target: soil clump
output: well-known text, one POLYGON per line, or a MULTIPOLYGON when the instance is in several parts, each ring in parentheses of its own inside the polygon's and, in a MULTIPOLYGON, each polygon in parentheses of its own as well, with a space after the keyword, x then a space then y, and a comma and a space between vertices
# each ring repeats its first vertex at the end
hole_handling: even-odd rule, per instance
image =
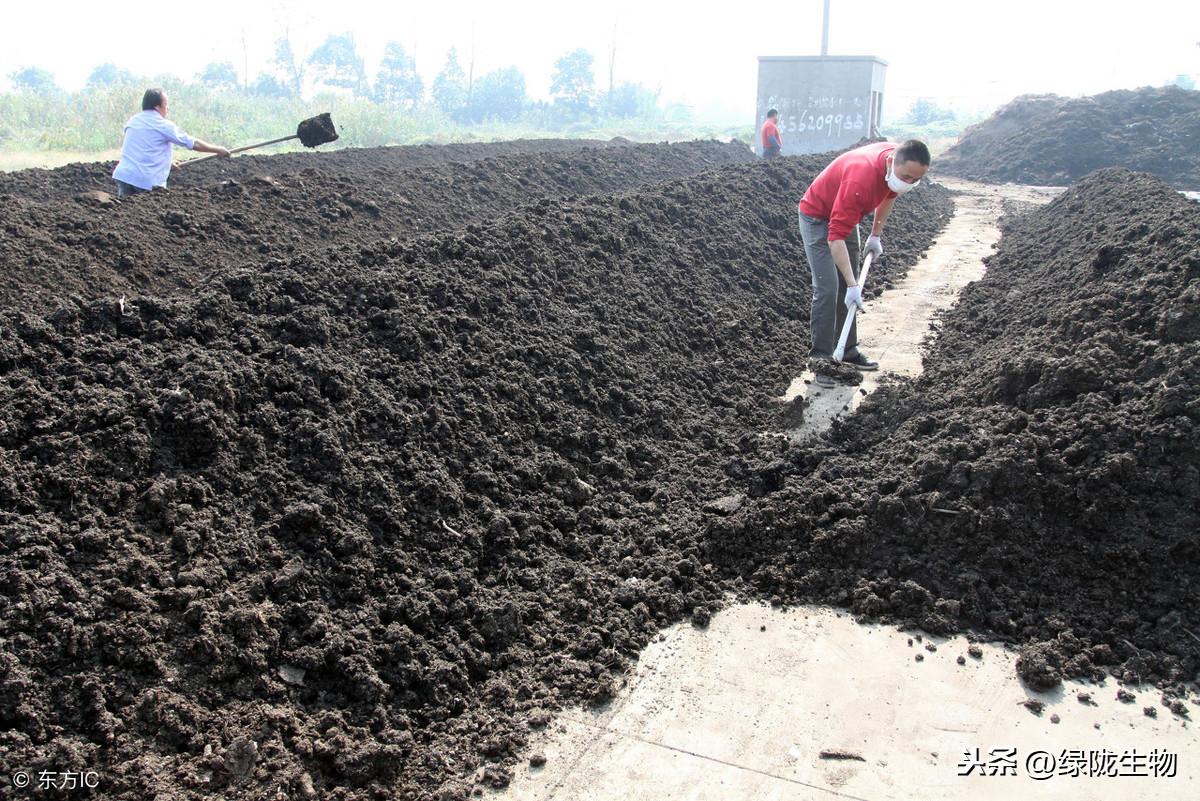
POLYGON ((323 113, 314 117, 303 120, 297 128, 297 134, 301 142, 305 147, 314 148, 318 146, 336 141, 339 137, 329 113, 323 113))

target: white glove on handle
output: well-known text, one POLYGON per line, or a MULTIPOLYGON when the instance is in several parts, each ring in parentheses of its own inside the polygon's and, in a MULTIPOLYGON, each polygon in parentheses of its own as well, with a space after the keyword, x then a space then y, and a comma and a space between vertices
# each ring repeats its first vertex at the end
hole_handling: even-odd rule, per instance
POLYGON ((862 286, 857 284, 847 288, 844 301, 848 311, 853 312, 856 306, 859 311, 866 311, 862 299, 862 286))
POLYGON ((867 240, 866 245, 866 252, 872 254, 877 259, 883 255, 883 250, 880 237, 876 235, 870 235, 867 240))

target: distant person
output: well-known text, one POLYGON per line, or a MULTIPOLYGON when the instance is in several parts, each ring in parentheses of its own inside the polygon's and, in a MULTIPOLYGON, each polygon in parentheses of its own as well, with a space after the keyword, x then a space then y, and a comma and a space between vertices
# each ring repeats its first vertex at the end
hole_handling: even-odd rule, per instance
MULTIPOLYGON (((813 289, 810 320, 811 340, 810 358, 831 360, 846 317, 851 308, 863 309, 862 291, 857 282, 857 245, 853 262, 846 240, 853 228, 857 237, 857 226, 868 213, 875 211, 871 233, 866 242, 866 250, 877 258, 883 254, 881 235, 896 198, 914 188, 929 169, 931 158, 927 145, 913 138, 898 146, 888 142, 873 143, 839 155, 812 182, 799 203, 799 227, 810 268, 813 289)), ((878 370, 878 363, 859 351, 856 326, 852 324, 842 362, 864 370, 878 370)), ((818 373, 816 380, 819 385, 832 386, 834 380, 818 373)))
POLYGON ((177 145, 201 152, 213 153, 227 157, 231 155, 227 149, 206 143, 189 135, 167 119, 168 99, 163 89, 149 89, 144 94, 141 112, 131 117, 125 126, 121 156, 112 176, 117 185, 119 198, 165 186, 172 166, 172 146, 177 145))
POLYGON ((782 139, 777 125, 778 110, 773 108, 767 111, 766 119, 761 128, 761 140, 763 159, 769 159, 780 156, 782 145, 782 139))

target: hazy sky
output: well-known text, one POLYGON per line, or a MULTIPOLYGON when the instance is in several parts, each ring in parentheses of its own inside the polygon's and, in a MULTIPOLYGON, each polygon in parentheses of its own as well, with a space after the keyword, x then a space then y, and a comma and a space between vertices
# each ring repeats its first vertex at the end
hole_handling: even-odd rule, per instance
MULTIPOLYGON (((112 3, 23 3, 6 7, 0 35, 0 77, 30 64, 49 69, 63 87, 77 89, 94 66, 109 60, 140 74, 169 73, 190 77, 211 60, 229 60, 254 75, 267 64, 276 38, 287 28, 298 46, 312 48, 329 33, 352 32, 372 74, 388 40, 397 40, 414 53, 427 84, 442 66, 447 48, 457 46, 464 68, 473 47, 477 74, 512 64, 524 71, 531 96, 546 97, 554 60, 573 48, 584 47, 595 55, 597 84, 607 85, 609 47, 615 42, 615 77, 661 88, 664 99, 693 105, 698 115, 735 124, 753 120, 758 56, 819 54, 822 0, 759 3, 631 2, 588 3, 502 0, 383 4, 356 0, 273 2, 210 0, 193 4, 127 1, 112 3)), ((1166 83, 1182 72, 1200 79, 1200 3, 1177 0, 1142 0, 1136 3, 1015 0, 986 4, 969 0, 939 0, 884 3, 876 0, 832 0, 830 54, 877 55, 888 62, 885 117, 902 113, 919 96, 970 108, 990 109, 1021 93, 1046 92, 1073 95, 1166 83)))

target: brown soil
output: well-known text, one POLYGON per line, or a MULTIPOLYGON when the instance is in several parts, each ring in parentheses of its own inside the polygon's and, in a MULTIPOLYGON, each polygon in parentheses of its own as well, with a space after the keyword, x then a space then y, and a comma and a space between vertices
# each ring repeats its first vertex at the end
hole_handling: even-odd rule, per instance
MULTIPOLYGON (((228 159, 215 159, 173 171, 168 183, 173 190, 210 186, 224 179, 244 180, 264 174, 276 176, 298 172, 311 168, 329 172, 360 172, 374 168, 397 169, 476 161, 507 156, 539 154, 575 154, 585 149, 624 148, 633 144, 619 138, 609 141, 570 139, 542 139, 468 144, 414 145, 373 148, 350 148, 313 153, 303 152, 272 155, 244 154, 228 159)), ((65 200, 85 192, 96 191, 113 192, 115 187, 111 177, 116 161, 75 163, 52 169, 33 169, 0 174, 0 195, 8 194, 35 200, 65 200)), ((232 147, 245 143, 221 143, 232 147)))
POLYGON ((1122 167, 1151 173, 1179 189, 1200 190, 1200 92, 1173 87, 1114 91, 1089 97, 1070 99, 1051 95, 1018 97, 984 121, 967 129, 956 145, 936 160, 936 170, 976 180, 1044 185, 1066 185, 1101 167, 1122 167))
POLYGON ((297 135, 304 146, 314 148, 320 145, 331 143, 337 140, 339 136, 329 113, 325 113, 304 120, 298 125, 297 135))
POLYGON ((856 368, 850 365, 837 362, 830 359, 809 359, 807 366, 814 374, 828 376, 842 383, 853 385, 861 384, 863 380, 862 373, 856 368))
POLYGON ((1018 672, 1034 688, 1053 687, 1065 676, 1154 681, 1170 692, 1184 692, 1200 667, 1200 451, 1197 447, 1200 407, 1200 208, 1151 176, 1111 168, 1089 176, 1046 207, 1011 222, 984 279, 970 286, 943 321, 920 378, 884 387, 821 443, 747 470, 747 485, 779 488, 766 499, 711 523, 707 558, 741 576, 763 595, 844 604, 862 615, 940 632, 971 630, 1021 645, 1018 672))
MULTIPOLYGON (((5 257, 23 260, 0 330, 0 772, 96 769, 102 798, 465 798, 475 778, 501 785, 529 730, 562 704, 610 697, 633 658, 661 626, 689 617, 702 622, 741 581, 705 557, 707 504, 735 484, 754 497, 778 489, 785 468, 779 439, 756 436, 776 411, 766 403, 805 363, 809 290, 794 203, 827 157, 735 164, 649 186, 638 185, 705 158, 736 162, 719 145, 524 155, 396 172, 323 166, 341 154, 309 156, 313 171, 136 198, 132 203, 9 201, 2 205, 5 257)), ((949 193, 932 184, 898 202, 880 279, 895 278, 918 257, 950 215, 949 193)), ((740 520, 741 504, 725 503, 720 513, 740 520)))
MULTIPOLYGON (((401 148, 342 151, 299 159, 286 155, 250 161, 272 171, 211 180, 192 189, 173 189, 118 201, 105 192, 70 193, 65 201, 31 202, 22 196, 0 202, 0 247, 13 279, 0 286, 0 305, 50 310, 73 296, 118 298, 139 293, 169 294, 192 289, 218 267, 277 264, 322 245, 357 246, 462 226, 505 212, 539 198, 617 192, 723 165, 753 161, 752 153, 739 143, 695 142, 670 145, 639 145, 493 157, 481 154, 472 162, 445 161, 422 167, 405 167, 412 153, 401 148), (398 161, 390 167, 379 163, 390 156, 398 161), (298 172, 286 172, 298 163, 308 165, 298 172)), ((41 171, 12 175, 19 184, 41 175, 47 186, 29 189, 29 196, 51 196, 60 189, 61 177, 41 171)), ((176 171, 193 177, 189 170, 208 169, 208 163, 176 171)))

